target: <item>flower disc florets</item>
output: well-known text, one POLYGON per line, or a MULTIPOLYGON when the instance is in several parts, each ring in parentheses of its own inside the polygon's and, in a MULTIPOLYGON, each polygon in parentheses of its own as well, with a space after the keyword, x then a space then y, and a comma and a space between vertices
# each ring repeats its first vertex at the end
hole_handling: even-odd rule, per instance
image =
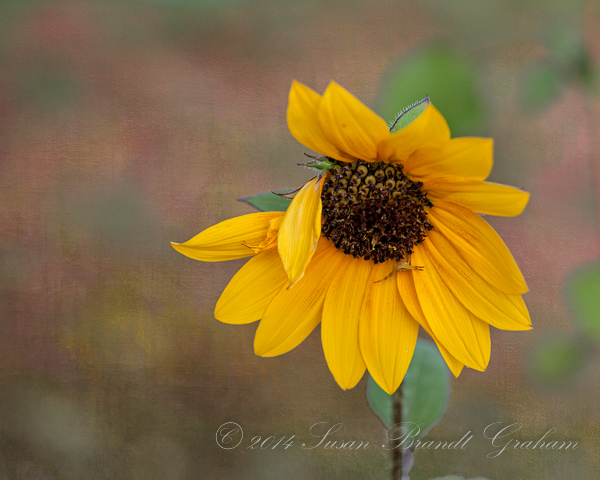
POLYGON ((352 163, 335 162, 329 171, 330 175, 325 179, 321 197, 324 222, 322 226, 322 235, 330 239, 339 250, 354 257, 381 263, 387 260, 401 261, 413 252, 413 247, 422 243, 427 234, 433 227, 427 220, 425 208, 433 205, 421 188, 423 183, 410 180, 404 173, 401 165, 379 162, 374 163, 358 160, 352 163))

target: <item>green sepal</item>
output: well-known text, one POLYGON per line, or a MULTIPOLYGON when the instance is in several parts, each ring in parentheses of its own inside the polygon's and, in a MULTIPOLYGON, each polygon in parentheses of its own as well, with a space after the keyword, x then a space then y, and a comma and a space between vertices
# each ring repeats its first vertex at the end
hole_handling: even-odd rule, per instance
POLYGON ((299 164, 297 165, 316 169, 320 174, 327 172, 334 164, 328 157, 324 156, 315 157, 309 156, 309 157, 314 159, 313 161, 305 163, 299 164))

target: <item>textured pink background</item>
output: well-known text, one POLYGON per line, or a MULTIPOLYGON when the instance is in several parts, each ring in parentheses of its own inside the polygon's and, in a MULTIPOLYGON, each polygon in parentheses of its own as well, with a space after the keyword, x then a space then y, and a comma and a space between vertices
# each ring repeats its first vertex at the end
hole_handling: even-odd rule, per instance
POLYGON ((285 117, 289 86, 294 78, 322 92, 332 78, 373 108, 387 73, 404 54, 433 40, 451 45, 476 61, 490 114, 485 134, 495 138, 496 164, 491 180, 521 187, 533 193, 530 205, 520 218, 489 220, 511 248, 531 288, 526 297, 535 329, 528 333, 493 331, 492 359, 486 373, 467 370, 455 381, 448 412, 429 438, 455 440, 471 429, 476 436, 466 451, 418 451, 411 478, 417 480, 452 474, 493 479, 594 478, 600 468, 599 356, 592 359, 580 378, 558 391, 538 387, 527 374, 528 354, 539 339, 549 334, 570 335, 573 324, 562 293, 568 273, 599 256, 598 211, 600 101, 571 83, 548 108, 526 113, 519 101, 518 86, 522 68, 548 54, 541 39, 548 25, 571 24, 582 33, 594 64, 600 62, 600 4, 590 1, 557 5, 540 1, 457 2, 453 8, 441 1, 304 2, 270 1, 156 2, 140 1, 2 2, 0 15, 0 476, 8 478, 280 479, 386 478, 387 455, 379 446, 385 430, 365 400, 366 377, 354 390, 342 392, 326 369, 318 329, 299 347, 285 356, 262 360, 253 354, 252 343, 256 324, 237 327, 218 323, 211 314, 220 293, 242 263, 198 264, 172 250, 168 241, 183 241, 216 222, 253 211, 236 198, 269 189, 299 187, 311 174, 297 166, 305 149, 288 134, 285 117), (215 444, 216 427, 230 420, 241 424, 248 436, 291 435, 310 440, 308 430, 315 422, 344 423, 343 438, 371 441, 372 449, 354 453, 320 450, 224 451, 215 444), (579 440, 580 448, 573 452, 508 451, 497 459, 485 458, 492 449, 482 430, 491 422, 523 423, 523 437, 536 438, 554 426, 557 438, 579 440))

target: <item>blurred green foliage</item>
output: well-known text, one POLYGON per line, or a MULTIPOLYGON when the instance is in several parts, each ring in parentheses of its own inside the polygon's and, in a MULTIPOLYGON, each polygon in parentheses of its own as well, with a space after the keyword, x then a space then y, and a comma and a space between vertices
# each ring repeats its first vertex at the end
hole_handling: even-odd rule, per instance
POLYGON ((130 254, 149 246, 156 247, 160 222, 146 194, 136 184, 124 184, 119 187, 97 188, 84 194, 80 191, 66 192, 62 204, 63 222, 76 223, 77 228, 71 227, 66 235, 72 235, 76 233, 83 236, 95 246, 100 243, 112 250, 130 254))
POLYGON ((23 72, 20 84, 19 100, 25 104, 32 104, 45 109, 51 113, 59 110, 65 107, 71 107, 80 102, 83 97, 82 87, 78 82, 72 72, 66 72, 55 67, 47 66, 49 67, 40 67, 23 72))
POLYGON ((525 69, 522 75, 520 89, 521 100, 526 108, 534 110, 549 106, 553 102, 557 100, 564 88, 571 84, 577 85, 590 94, 596 91, 598 74, 587 49, 579 25, 560 25, 549 30, 545 37, 544 42, 548 52, 547 56, 541 61, 525 69))
POLYGON ((237 6, 249 3, 256 2, 256 0, 134 0, 141 3, 145 3, 175 7, 190 7, 223 6, 221 7, 237 6))
MULTIPOLYGON (((465 480, 464 477, 454 476, 449 476, 445 477, 439 477, 435 479, 431 479, 434 480, 465 480)), ((479 478, 474 478, 468 480, 488 480, 482 477, 477 477, 479 478)))
POLYGON ((566 283, 565 294, 572 313, 577 330, 573 336, 546 337, 533 349, 531 357, 531 372, 534 379, 544 385, 556 387, 564 385, 573 379, 583 368, 597 351, 600 340, 600 265, 594 263, 577 270, 569 278, 566 283))
POLYGON ((454 136, 469 135, 482 131, 487 116, 484 101, 479 88, 478 67, 472 59, 448 48, 437 45, 419 49, 402 58, 398 64, 392 68, 383 84, 378 102, 378 111, 384 118, 393 119, 405 106, 424 98, 428 95, 431 101, 446 119, 454 136))
POLYGON ((533 351, 531 361, 531 369, 534 379, 538 382, 546 386, 560 386, 564 384, 575 376, 586 360, 586 354, 582 349, 577 339, 565 337, 553 337, 544 339, 533 351))
POLYGON ((594 340, 600 343, 600 265, 594 264, 578 271, 571 276, 567 284, 566 292, 569 303, 577 322, 580 326, 585 336, 594 340))
POLYGON ((552 66, 545 63, 540 63, 531 66, 523 72, 522 85, 521 84, 523 100, 532 108, 539 108, 549 106, 559 95, 563 86, 562 80, 558 73, 552 66))

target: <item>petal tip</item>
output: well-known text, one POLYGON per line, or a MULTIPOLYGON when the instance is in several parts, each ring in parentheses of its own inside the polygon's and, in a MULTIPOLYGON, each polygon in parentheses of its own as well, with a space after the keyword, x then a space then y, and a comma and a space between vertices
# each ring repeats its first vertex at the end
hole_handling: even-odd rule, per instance
POLYGON ((391 389, 386 385, 382 387, 381 387, 389 396, 393 395, 397 389, 391 389))
POLYGON ((254 343, 254 351, 255 355, 262 357, 263 357, 267 356, 265 354, 264 346, 261 346, 257 345, 256 340, 254 343))
POLYGON ((262 346, 258 346, 255 342, 254 349, 255 355, 265 358, 267 358, 277 356, 277 353, 273 353, 273 352, 272 348, 271 350, 267 349, 264 345, 262 346))

